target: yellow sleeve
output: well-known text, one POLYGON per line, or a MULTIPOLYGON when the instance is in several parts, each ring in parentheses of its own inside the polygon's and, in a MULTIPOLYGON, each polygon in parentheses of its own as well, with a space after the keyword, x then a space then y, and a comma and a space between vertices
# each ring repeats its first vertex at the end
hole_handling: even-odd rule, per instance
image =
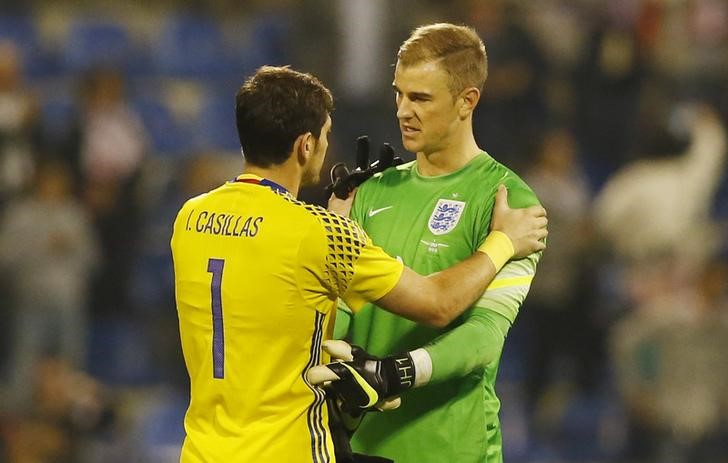
POLYGON ((372 244, 371 240, 367 237, 366 242, 361 251, 359 257, 355 262, 353 275, 346 291, 341 297, 353 312, 357 312, 365 303, 376 301, 391 291, 400 279, 405 265, 388 255, 379 247, 372 244))
POLYGON ((392 290, 400 278, 403 270, 403 264, 385 253, 380 247, 375 246, 359 225, 347 218, 316 207, 310 209, 322 224, 327 243, 326 266, 326 286, 330 288, 333 295, 342 298, 355 313, 366 303, 378 300, 392 290))

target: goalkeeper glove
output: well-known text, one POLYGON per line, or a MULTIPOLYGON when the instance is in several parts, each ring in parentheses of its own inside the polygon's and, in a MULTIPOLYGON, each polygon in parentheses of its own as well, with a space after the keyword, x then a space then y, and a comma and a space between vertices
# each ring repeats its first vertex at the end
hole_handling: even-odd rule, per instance
POLYGON ((357 166, 355 170, 349 171, 345 163, 341 162, 334 165, 330 171, 331 183, 325 189, 327 195, 333 194, 341 199, 346 199, 353 190, 366 180, 378 172, 381 172, 389 167, 398 165, 403 163, 402 159, 394 156, 394 151, 388 143, 384 143, 380 150, 379 160, 369 163, 370 145, 368 137, 365 135, 357 138, 357 147, 356 162, 357 166))
MULTIPOLYGON (((308 380, 314 385, 323 386, 327 389, 326 400, 329 412, 329 426, 337 460, 343 463, 392 463, 391 460, 353 453, 349 440, 358 427, 366 412, 370 410, 386 410, 396 408, 400 405, 401 400, 397 397, 380 401, 372 407, 367 409, 357 409, 350 411, 345 411, 343 402, 336 392, 326 386, 337 377, 325 364, 312 368, 307 374, 308 380)), ((331 357, 332 361, 352 361, 356 358, 360 359, 362 354, 366 354, 361 348, 353 347, 343 341, 324 341, 322 347, 331 357)))
POLYGON ((307 374, 309 381, 315 385, 321 385, 339 400, 342 410, 356 417, 365 411, 374 409, 383 410, 397 408, 402 401, 397 396, 415 385, 416 369, 411 353, 398 354, 382 358, 372 356, 358 346, 351 346, 343 341, 324 341, 323 347, 333 358, 342 360, 311 368, 307 374))

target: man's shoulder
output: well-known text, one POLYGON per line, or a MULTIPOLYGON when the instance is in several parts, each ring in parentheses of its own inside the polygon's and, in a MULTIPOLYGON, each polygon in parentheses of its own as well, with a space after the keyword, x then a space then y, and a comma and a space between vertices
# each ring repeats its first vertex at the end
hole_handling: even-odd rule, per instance
POLYGON ((405 186, 412 176, 416 161, 414 160, 406 163, 388 168, 381 172, 377 173, 360 185, 357 191, 357 200, 360 201, 366 197, 377 194, 391 188, 405 186))
POLYGON ((308 223, 321 223, 329 220, 330 212, 319 206, 299 200, 287 192, 272 190, 267 187, 253 186, 247 193, 244 201, 231 201, 229 194, 235 195, 240 193, 234 184, 226 183, 218 187, 193 197, 185 201, 178 214, 194 209, 201 209, 208 208, 221 212, 227 212, 240 213, 239 207, 247 209, 246 204, 256 203, 256 213, 266 216, 282 216, 291 227, 300 229, 308 223), (254 201, 251 202, 250 193, 252 192, 254 201), (238 204, 235 207, 230 204, 238 204), (233 207, 234 211, 228 210, 233 207))
POLYGON ((342 240, 351 244, 351 239, 360 244, 366 242, 366 235, 362 229, 355 222, 348 218, 328 210, 318 205, 307 203, 296 199, 288 195, 286 199, 307 215, 307 221, 314 222, 319 226, 315 227, 319 229, 321 234, 325 236, 328 242, 335 242, 341 244, 342 240))
POLYGON ((227 184, 226 182, 206 192, 198 194, 188 199, 184 202, 183 207, 193 206, 199 206, 206 203, 216 197, 220 192, 226 188, 227 184))
POLYGON ((489 162, 483 164, 479 170, 488 177, 488 181, 496 186, 503 183, 507 188, 509 193, 508 196, 510 206, 515 208, 524 207, 540 204, 539 200, 532 188, 514 171, 504 164, 489 156, 489 162))
POLYGON ((198 209, 204 205, 208 201, 208 196, 213 190, 209 192, 205 192, 184 200, 182 204, 177 213, 178 217, 183 215, 187 213, 188 211, 198 209))
POLYGON ((376 185, 383 185, 399 183, 410 177, 416 164, 416 160, 412 161, 388 168, 381 172, 378 172, 362 184, 362 186, 372 187, 376 187, 376 185))

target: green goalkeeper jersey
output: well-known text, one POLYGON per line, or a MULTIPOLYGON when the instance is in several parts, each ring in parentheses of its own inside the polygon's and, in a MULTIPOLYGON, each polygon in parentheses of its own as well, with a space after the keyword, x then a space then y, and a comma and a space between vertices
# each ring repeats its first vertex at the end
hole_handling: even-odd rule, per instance
MULTIPOLYGON (((430 328, 397 316, 369 303, 351 319, 342 307, 337 318, 336 332, 375 355, 383 356, 425 346, 432 359, 433 367, 431 380, 426 386, 406 392, 401 407, 393 411, 367 414, 352 440, 353 451, 392 458, 397 463, 477 463, 502 461, 500 426, 498 415, 500 405, 494 387, 504 339, 529 289, 540 253, 536 253, 524 259, 510 261, 499 273, 480 299, 462 316, 445 329, 430 328)), ((376 244, 420 274, 429 274, 444 269, 472 255, 488 234, 497 186, 504 183, 508 190, 509 205, 515 209, 539 204, 535 194, 518 176, 483 151, 462 168, 450 174, 428 177, 419 174, 416 161, 395 167, 375 176, 360 186, 351 211, 351 217, 360 223, 376 244)))

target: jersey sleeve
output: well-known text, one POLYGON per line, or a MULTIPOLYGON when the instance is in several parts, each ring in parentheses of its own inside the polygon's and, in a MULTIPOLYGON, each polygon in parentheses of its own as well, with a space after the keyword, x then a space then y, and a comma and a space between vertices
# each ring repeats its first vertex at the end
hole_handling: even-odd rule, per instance
POLYGON ((503 317, 496 313, 476 307, 470 310, 465 314, 462 324, 440 336, 425 347, 432 360, 432 376, 429 382, 434 383, 457 377, 462 377, 478 369, 483 369, 490 363, 499 359, 502 351, 506 336, 511 324, 503 317))
POLYGON ((386 254, 380 247, 375 246, 363 230, 353 221, 340 215, 317 208, 315 214, 323 226, 327 244, 326 263, 326 278, 333 294, 342 299, 352 311, 357 312, 365 303, 378 300, 392 290, 399 280, 404 268, 402 263, 386 254))
MULTIPOLYGON (((472 308, 463 315, 462 323, 425 346, 432 359, 433 368, 431 382, 439 382, 451 378, 464 376, 474 370, 483 368, 500 357, 506 336, 528 292, 542 253, 538 252, 518 260, 511 260, 500 270, 486 290, 472 308)), ((531 189, 518 177, 512 176, 504 181, 508 191, 509 206, 513 208, 529 207, 540 203, 531 189)), ((491 199, 481 217, 481 242, 488 233, 493 204, 491 199)))
POLYGON ((401 277, 404 267, 402 263, 386 254, 380 247, 375 246, 368 237, 367 242, 362 248, 360 255, 354 265, 354 271, 346 292, 342 295, 342 299, 353 312, 357 312, 365 303, 376 301, 390 292, 398 282, 401 277))
POLYGON ((529 291, 541 253, 539 252, 522 259, 510 261, 500 270, 486 290, 470 310, 464 314, 462 323, 432 342, 426 348, 432 359, 433 368, 431 382, 437 382, 456 377, 461 377, 479 368, 485 368, 490 362, 499 359, 509 327, 514 323, 520 307, 529 291))
MULTIPOLYGON (((500 271, 474 306, 494 311, 504 317, 513 325, 520 307, 527 295, 536 272, 536 268, 543 252, 538 252, 521 259, 509 261, 500 271)), ((508 203, 511 208, 524 208, 540 204, 537 197, 524 181, 514 174, 510 174, 503 182, 508 189, 508 203)), ((482 226, 480 243, 487 235, 489 230, 493 204, 489 202, 489 208, 486 215, 481 216, 482 226)))
POLYGON ((490 231, 491 222, 497 189, 500 183, 504 184, 508 190, 508 203, 510 208, 525 208, 540 204, 540 202, 535 194, 525 182, 512 172, 508 172, 504 180, 496 184, 492 185, 491 189, 487 194, 488 198, 477 212, 478 218, 474 223, 473 236, 477 238, 473 242, 474 246, 473 251, 484 241, 490 231))
POLYGON ((491 310, 503 316, 512 324, 514 323, 520 307, 527 295, 536 271, 536 267, 542 253, 538 251, 522 259, 509 261, 496 275, 494 279, 476 303, 475 307, 491 310))
POLYGON ((432 359, 433 368, 431 382, 437 382, 456 377, 462 377, 474 370, 483 368, 500 357, 506 336, 518 313, 519 309, 527 294, 541 253, 535 253, 526 258, 510 262, 504 266, 474 306, 463 317, 462 323, 425 347, 432 359))

